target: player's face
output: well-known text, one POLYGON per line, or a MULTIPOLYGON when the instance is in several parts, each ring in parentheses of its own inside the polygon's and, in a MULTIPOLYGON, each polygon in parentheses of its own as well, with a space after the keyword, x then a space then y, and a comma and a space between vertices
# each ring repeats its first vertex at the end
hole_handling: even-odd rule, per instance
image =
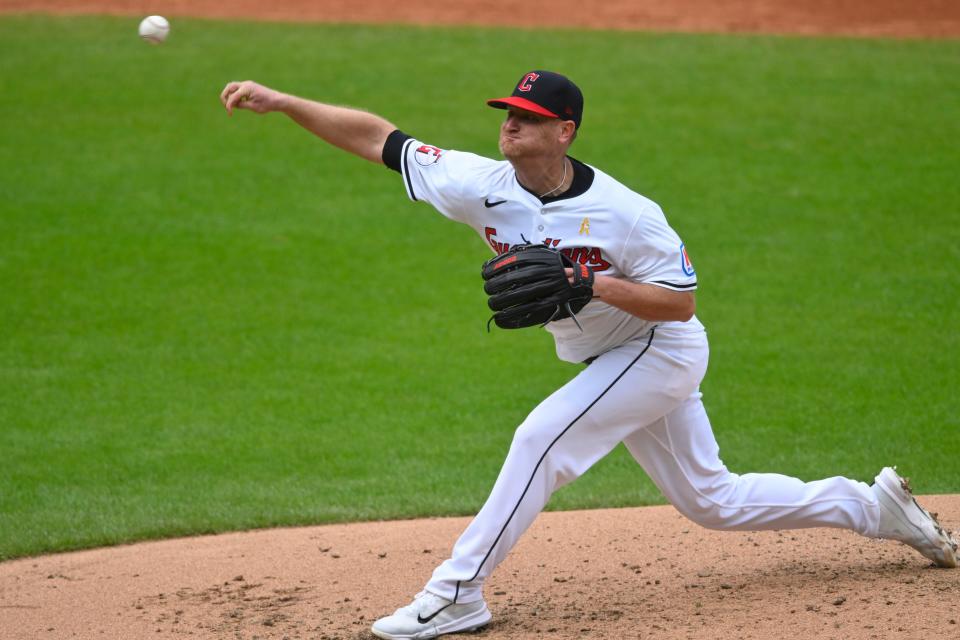
POLYGON ((564 147, 560 139, 563 121, 556 118, 545 117, 526 110, 510 107, 507 111, 507 116, 500 128, 499 148, 504 157, 509 160, 555 154, 564 147))

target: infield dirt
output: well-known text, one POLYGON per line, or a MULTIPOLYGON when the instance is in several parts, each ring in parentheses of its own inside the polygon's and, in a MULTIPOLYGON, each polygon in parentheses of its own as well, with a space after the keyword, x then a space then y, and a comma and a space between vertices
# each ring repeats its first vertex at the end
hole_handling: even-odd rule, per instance
MULTIPOLYGON (((956 600, 960 571, 937 568, 900 543, 866 539, 846 531, 826 530, 750 533, 712 532, 694 525, 668 506, 542 514, 486 585, 486 598, 495 619, 474 637, 495 640, 534 638, 784 639, 788 638, 885 639, 956 638, 960 633, 956 600)), ((0 626, 4 640, 48 638, 139 638, 348 639, 373 638, 368 629, 373 620, 408 602, 469 521, 465 517, 257 531, 146 543, 0 563, 0 626)), ((960 497, 932 496, 923 499, 949 527, 960 523, 960 497)))
MULTIPOLYGON (((667 507, 544 513, 489 582, 485 593, 495 619, 474 637, 493 639, 547 638, 862 639, 960 637, 960 614, 956 606, 960 572, 938 569, 901 544, 868 540, 846 531, 822 530, 728 534, 704 530, 667 507)), ((0 639, 56 638, 368 638, 371 621, 410 601, 467 523, 466 517, 257 531, 146 543, 0 563, 0 639)), ((349 2, 168 0, 153 1, 5 0, 0 12, 37 11, 324 21, 581 27, 681 31, 750 32, 905 37, 960 37, 960 3, 953 0, 800 0, 788 3, 771 0, 609 1, 584 11, 582 3, 564 0, 549 3, 388 1, 349 2)), ((923 499, 949 529, 960 527, 960 496, 931 496, 923 499)))

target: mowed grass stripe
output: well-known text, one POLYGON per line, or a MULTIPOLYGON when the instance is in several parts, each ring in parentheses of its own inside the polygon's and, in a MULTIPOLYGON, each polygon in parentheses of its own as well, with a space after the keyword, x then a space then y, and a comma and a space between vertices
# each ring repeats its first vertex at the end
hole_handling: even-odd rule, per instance
MULTIPOLYGON (((516 424, 544 397, 579 370, 557 361, 545 332, 484 332, 487 311, 478 266, 490 254, 473 232, 405 199, 399 176, 323 146, 281 116, 224 115, 216 97, 227 80, 250 78, 309 97, 369 108, 425 141, 494 156, 501 113, 483 106, 530 67, 561 69, 580 83, 586 95, 585 124, 573 152, 659 202, 685 241, 700 275, 699 315, 710 331, 713 357, 703 391, 727 464, 735 471, 783 471, 809 479, 838 473, 869 480, 882 464, 898 463, 923 493, 957 491, 956 433, 958 212, 959 43, 470 29, 439 29, 174 21, 170 41, 157 48, 141 43, 131 18, 1 18, 0 165, 0 558, 164 536, 268 526, 475 512, 488 493, 516 424)), ((551 509, 650 504, 663 499, 629 457, 620 449, 552 500, 551 509)))

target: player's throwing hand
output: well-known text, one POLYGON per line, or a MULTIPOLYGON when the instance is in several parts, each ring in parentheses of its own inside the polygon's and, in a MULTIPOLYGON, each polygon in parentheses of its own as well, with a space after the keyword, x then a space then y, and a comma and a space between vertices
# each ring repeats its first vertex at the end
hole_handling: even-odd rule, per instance
POLYGON ((232 115, 233 108, 248 109, 261 114, 278 110, 283 94, 258 84, 252 81, 245 81, 241 82, 229 82, 219 96, 228 114, 232 115))

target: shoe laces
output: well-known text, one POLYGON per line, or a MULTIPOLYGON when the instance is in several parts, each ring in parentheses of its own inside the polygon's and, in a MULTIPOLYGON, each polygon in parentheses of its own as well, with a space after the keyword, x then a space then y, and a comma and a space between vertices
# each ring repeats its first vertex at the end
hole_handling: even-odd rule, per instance
POLYGON ((414 601, 403 609, 412 614, 422 614, 429 615, 451 603, 450 601, 428 591, 422 591, 414 596, 414 601))

